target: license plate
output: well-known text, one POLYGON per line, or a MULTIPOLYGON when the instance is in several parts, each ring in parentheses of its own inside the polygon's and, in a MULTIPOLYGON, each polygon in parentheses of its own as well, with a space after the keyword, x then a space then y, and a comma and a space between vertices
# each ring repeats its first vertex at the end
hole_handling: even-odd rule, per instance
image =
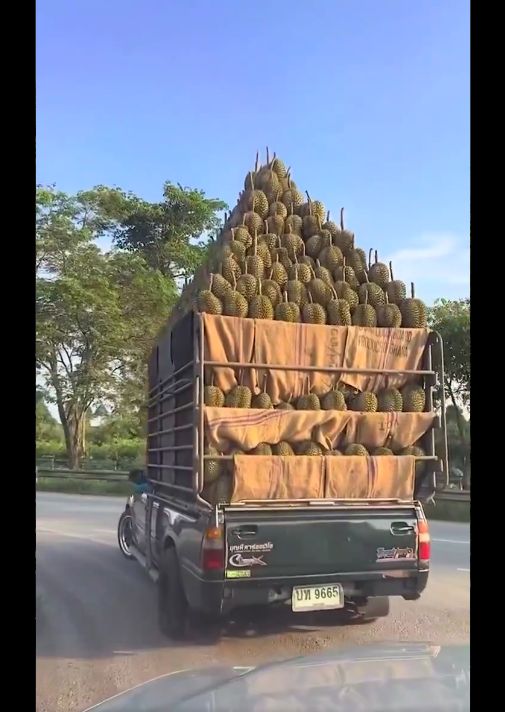
POLYGON ((292 610, 295 612, 300 612, 342 608, 344 605, 344 595, 342 586, 339 584, 330 584, 332 585, 310 586, 294 587, 292 594, 292 610))

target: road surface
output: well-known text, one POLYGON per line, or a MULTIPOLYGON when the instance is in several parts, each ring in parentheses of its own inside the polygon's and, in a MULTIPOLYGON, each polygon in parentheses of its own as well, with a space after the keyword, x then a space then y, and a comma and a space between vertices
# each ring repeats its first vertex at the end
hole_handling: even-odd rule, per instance
POLYGON ((116 524, 124 505, 124 498, 37 493, 37 712, 76 712, 132 686, 167 672, 221 663, 248 664, 295 656, 332 647, 393 640, 430 641, 436 643, 469 642, 469 524, 432 522, 432 567, 428 587, 418 602, 393 601, 390 617, 366 626, 338 626, 327 616, 303 620, 290 613, 267 615, 259 622, 242 621, 227 625, 222 640, 213 644, 198 639, 182 644, 173 644, 160 634, 157 627, 156 588, 137 563, 121 557, 116 542, 116 524))

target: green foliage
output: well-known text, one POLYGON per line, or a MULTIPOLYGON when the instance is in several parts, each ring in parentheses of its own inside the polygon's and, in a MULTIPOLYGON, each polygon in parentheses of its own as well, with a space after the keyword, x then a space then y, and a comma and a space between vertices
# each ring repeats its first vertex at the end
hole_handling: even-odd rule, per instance
POLYGON ((203 191, 189 188, 168 182, 164 185, 164 201, 157 203, 149 203, 145 201, 138 201, 133 209, 117 226, 114 236, 114 244, 121 249, 142 254, 151 268, 159 271, 166 276, 175 279, 191 275, 201 263, 206 253, 206 238, 217 231, 221 223, 217 213, 228 207, 223 201, 206 197, 203 191))
POLYGON ((445 385, 447 394, 451 400, 459 401, 464 405, 468 405, 470 400, 470 299, 453 300, 439 299, 429 311, 429 326, 441 334, 444 344, 445 385))

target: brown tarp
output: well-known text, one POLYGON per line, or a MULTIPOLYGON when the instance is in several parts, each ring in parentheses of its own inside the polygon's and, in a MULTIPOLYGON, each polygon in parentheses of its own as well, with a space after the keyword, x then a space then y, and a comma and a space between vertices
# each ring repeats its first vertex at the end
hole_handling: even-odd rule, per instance
MULTIPOLYGON (((398 329, 351 327, 289 323, 279 321, 259 320, 203 314, 205 333, 205 353, 208 360, 287 365, 399 370, 419 370, 429 333, 427 329, 398 329)), ((313 373, 290 371, 268 371, 267 389, 274 403, 304 394, 310 389, 319 394, 324 394, 340 379, 338 374, 313 373)), ((233 369, 223 368, 215 373, 215 383, 226 392, 237 384, 237 378, 256 393, 264 387, 264 373, 244 368, 242 374, 235 374, 233 369)), ((343 382, 360 390, 378 390, 385 386, 402 386, 409 378, 405 376, 360 375, 345 372, 340 377, 343 382)))
MULTIPOLYGON (((428 329, 396 329, 378 328, 348 327, 346 345, 343 366, 351 368, 395 370, 419 370, 429 333, 428 329)), ((398 375, 387 376, 344 373, 341 380, 348 385, 363 391, 371 391, 375 392, 384 387, 400 387, 413 377, 398 375)))
MULTIPOLYGON (((319 366, 330 368, 343 366, 346 343, 347 327, 328 326, 263 320, 257 320, 255 324, 254 362, 280 365, 319 366)), ((273 370, 268 372, 267 390, 275 404, 282 400, 289 400, 307 393, 311 390, 319 395, 324 395, 339 381, 339 374, 295 371, 277 371, 273 370)), ((264 371, 258 371, 257 383, 263 387, 264 371)))
POLYGON ((268 499, 274 500, 285 499, 320 499, 324 497, 324 463, 327 458, 317 457, 235 456, 234 461, 235 466, 233 491, 231 501, 236 502, 241 500, 268 499))
POLYGON ((360 443, 369 448, 377 447, 385 445, 395 450, 412 445, 424 435, 432 425, 435 415, 431 413, 360 413, 349 411, 297 411, 217 408, 205 408, 204 414, 206 435, 209 443, 220 452, 226 453, 233 445, 247 451, 255 447, 262 442, 275 444, 281 441, 298 442, 305 440, 313 440, 327 449, 354 442, 360 443))
POLYGON ((385 499, 389 498, 412 499, 414 491, 415 457, 397 457, 393 456, 365 457, 350 456, 352 457, 324 457, 325 463, 325 498, 358 499, 385 499))
POLYGON ((234 480, 231 501, 236 502, 244 500, 320 499, 325 498, 352 499, 385 499, 389 498, 412 499, 414 489, 415 457, 322 457, 234 456, 234 480))
MULTIPOLYGON (((203 319, 205 338, 204 344, 206 360, 225 362, 237 362, 248 363, 252 362, 254 345, 254 320, 235 317, 217 316, 203 313, 203 319)), ((237 377, 241 384, 250 387, 253 391, 257 385, 251 380, 253 376, 251 369, 243 369, 241 373, 236 373, 234 369, 228 368, 215 368, 214 373, 214 384, 226 393, 238 384, 237 377)))

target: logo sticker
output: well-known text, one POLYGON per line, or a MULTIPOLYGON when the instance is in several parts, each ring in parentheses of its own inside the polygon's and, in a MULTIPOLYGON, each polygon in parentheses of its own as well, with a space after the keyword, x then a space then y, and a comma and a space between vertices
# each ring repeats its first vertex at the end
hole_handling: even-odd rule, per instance
POLYGON ((383 547, 376 549, 377 561, 389 560, 408 559, 415 559, 415 554, 414 549, 410 547, 402 548, 395 548, 387 549, 383 547))
POLYGON ((237 567, 265 566, 267 566, 266 562, 263 561, 263 556, 253 556, 253 555, 244 557, 241 553, 236 553, 229 557, 229 561, 230 565, 237 567))

